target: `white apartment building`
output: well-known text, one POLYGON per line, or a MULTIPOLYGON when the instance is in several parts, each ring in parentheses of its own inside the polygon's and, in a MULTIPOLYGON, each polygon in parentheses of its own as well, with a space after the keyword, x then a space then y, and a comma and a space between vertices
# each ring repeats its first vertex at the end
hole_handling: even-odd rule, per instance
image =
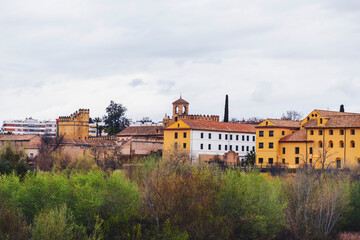
POLYGON ((6 133, 9 132, 13 133, 15 135, 35 135, 55 137, 57 136, 57 124, 55 120, 41 121, 34 119, 30 117, 31 118, 27 118, 24 120, 7 120, 3 121, 2 132, 6 133))
MULTIPOLYGON (((101 136, 107 136, 107 133, 105 131, 105 123, 103 122, 95 123, 95 122, 93 123, 89 123, 89 136, 96 137, 97 127, 97 123, 98 125, 98 127, 103 127, 101 131, 101 136)), ((100 133, 97 135, 100 136, 100 133)))

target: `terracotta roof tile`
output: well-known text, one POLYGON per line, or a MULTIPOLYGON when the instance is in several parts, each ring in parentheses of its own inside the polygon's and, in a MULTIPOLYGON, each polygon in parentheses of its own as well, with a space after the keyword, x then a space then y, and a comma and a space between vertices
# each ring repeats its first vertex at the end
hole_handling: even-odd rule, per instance
POLYGON ((251 133, 255 134, 256 132, 254 125, 248 124, 235 123, 219 122, 213 121, 193 120, 184 119, 180 121, 182 121, 188 125, 191 129, 198 130, 222 131, 229 132, 234 132, 251 133))
POLYGON ((163 127, 161 126, 130 126, 121 131, 117 136, 163 136, 163 127))
POLYGON ((359 113, 343 112, 335 111, 321 110, 315 109, 315 111, 319 113, 321 116, 326 118, 327 117, 335 116, 350 115, 360 115, 359 113))
POLYGON ((189 103, 180 97, 180 98, 172 103, 173 104, 189 104, 189 103))
POLYGON ((11 135, 3 134, 5 135, 0 135, 0 141, 29 141, 33 138, 38 137, 38 135, 11 135))
POLYGON ((279 142, 305 142, 307 141, 306 136, 306 129, 302 129, 280 139, 279 142))
POLYGON ((116 143, 115 141, 107 140, 97 140, 89 139, 85 140, 81 139, 63 139, 61 145, 79 145, 96 146, 112 146, 116 145, 116 143))
MULTIPOLYGON (((278 127, 282 127, 295 128, 300 128, 300 121, 287 120, 275 119, 265 119, 271 121, 273 123, 278 127)), ((271 127, 270 125, 269 127, 271 127)))

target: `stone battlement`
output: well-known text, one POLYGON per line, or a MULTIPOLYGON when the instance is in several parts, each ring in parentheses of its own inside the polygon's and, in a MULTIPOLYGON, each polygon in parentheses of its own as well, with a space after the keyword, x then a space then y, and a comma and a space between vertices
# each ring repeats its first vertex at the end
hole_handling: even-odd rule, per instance
POLYGON ((85 116, 89 115, 89 109, 79 109, 79 110, 69 116, 59 116, 59 121, 67 122, 79 120, 79 119, 81 116, 85 116))
POLYGON ((219 116, 215 115, 180 115, 178 116, 179 120, 183 119, 194 120, 211 121, 215 121, 219 122, 219 116))

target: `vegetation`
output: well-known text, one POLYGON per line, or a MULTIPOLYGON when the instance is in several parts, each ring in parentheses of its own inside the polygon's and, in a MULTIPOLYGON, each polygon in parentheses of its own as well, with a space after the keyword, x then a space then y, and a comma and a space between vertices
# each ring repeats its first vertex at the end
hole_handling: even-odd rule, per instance
MULTIPOLYGON (((56 158, 49 171, 29 171, 20 175, 14 167, 12 172, 3 172, 0 176, 0 239, 335 239, 339 233, 339 239, 355 239, 360 231, 360 185, 357 172, 341 172, 334 170, 315 170, 310 167, 301 170, 294 174, 285 173, 275 177, 248 168, 245 172, 240 169, 221 168, 216 165, 193 165, 188 157, 179 152, 168 153, 164 158, 155 154, 131 167, 120 170, 102 169, 91 156, 82 156, 68 162, 66 156, 57 149, 51 149, 49 157, 56 158)), ((23 154, 14 150, 11 146, 5 146, 0 153, 1 162, 17 163, 24 160, 23 154)))
POLYGON ((111 101, 109 105, 106 109, 107 116, 106 114, 103 118, 103 119, 107 128, 106 132, 107 131, 109 135, 115 135, 128 126, 129 126, 129 121, 125 116, 125 114, 127 110, 122 104, 118 104, 113 101, 111 101))

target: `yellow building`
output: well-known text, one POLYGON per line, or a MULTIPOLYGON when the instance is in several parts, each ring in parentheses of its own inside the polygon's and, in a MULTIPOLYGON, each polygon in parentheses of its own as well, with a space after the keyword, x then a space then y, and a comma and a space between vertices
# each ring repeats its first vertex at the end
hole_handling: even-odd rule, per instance
POLYGON ((57 131, 59 136, 64 136, 65 139, 88 139, 89 137, 89 110, 87 109, 80 109, 73 114, 69 116, 60 116, 58 120, 58 131, 57 131))
POLYGON ((360 161, 360 143, 359 139, 360 131, 360 114, 356 113, 339 112, 320 110, 313 110, 309 115, 300 122, 294 121, 267 119, 261 123, 256 128, 257 139, 256 150, 256 164, 260 167, 268 167, 274 164, 279 164, 284 165, 290 168, 297 168, 305 164, 309 164, 319 168, 326 168, 330 167, 343 168, 351 168, 359 165, 360 161))

